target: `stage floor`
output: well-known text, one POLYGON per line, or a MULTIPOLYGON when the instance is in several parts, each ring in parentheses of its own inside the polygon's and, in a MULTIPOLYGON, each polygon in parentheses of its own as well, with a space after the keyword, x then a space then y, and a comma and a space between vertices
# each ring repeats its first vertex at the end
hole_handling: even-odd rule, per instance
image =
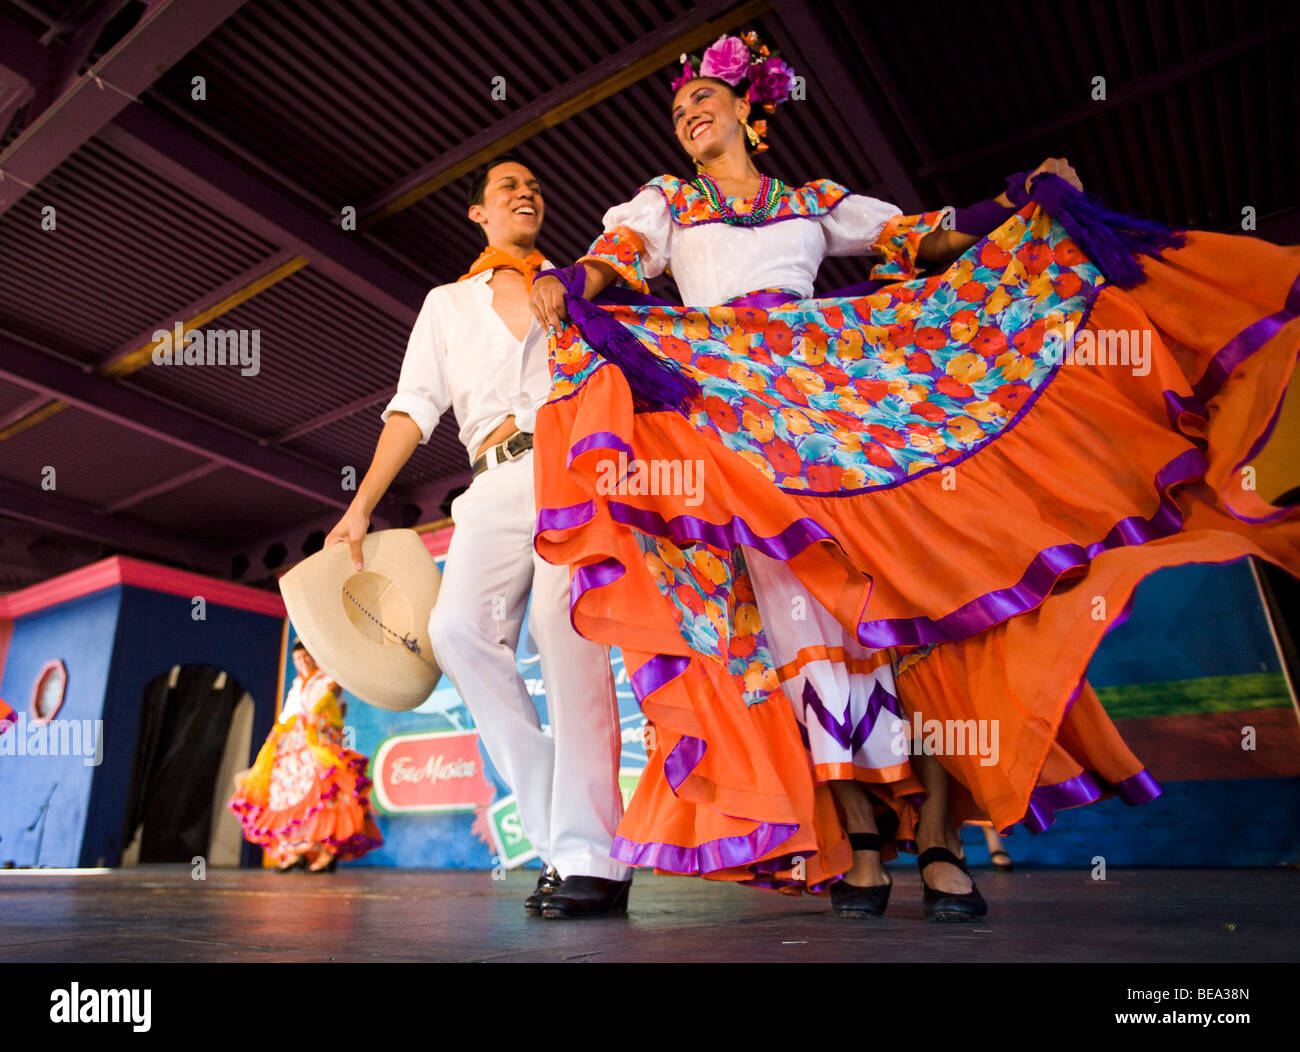
POLYGON ((344 961, 543 962, 665 961, 822 962, 831 961, 966 962, 1293 962, 1300 958, 1300 872, 1293 870, 1111 870, 1106 881, 1093 881, 1088 870, 974 870, 991 915, 978 925, 945 925, 923 922, 915 867, 891 866, 896 885, 887 915, 876 921, 844 921, 831 914, 826 897, 791 897, 685 878, 637 874, 627 917, 558 922, 526 917, 521 902, 536 881, 536 871, 516 871, 497 881, 486 871, 420 871, 344 866, 332 875, 224 869, 193 880, 189 866, 135 867, 94 874, 55 875, 32 871, 0 871, 0 962, 344 961))

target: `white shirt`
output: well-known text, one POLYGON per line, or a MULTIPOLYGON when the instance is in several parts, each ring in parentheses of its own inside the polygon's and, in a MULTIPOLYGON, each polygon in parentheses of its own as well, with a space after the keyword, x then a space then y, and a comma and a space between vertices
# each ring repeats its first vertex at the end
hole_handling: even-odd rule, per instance
MULTIPOLYGON (((488 283, 495 271, 484 271, 466 280, 435 287, 427 295, 410 336, 399 379, 397 392, 381 415, 385 422, 393 412, 407 413, 421 430, 421 445, 428 441, 446 408, 452 407, 460 427, 459 438, 472 458, 488 435, 512 414, 520 431, 533 432, 537 410, 546 402, 550 390, 547 333, 534 319, 523 341, 516 340, 493 307, 493 291, 488 283)), ((541 269, 551 269, 552 263, 544 262, 541 269)))
POLYGON ((319 668, 306 682, 300 675, 294 679, 278 717, 279 722, 284 722, 297 715, 309 713, 320 699, 333 685, 333 681, 319 668))
POLYGON ((895 205, 860 195, 845 196, 831 211, 821 215, 786 219, 751 228, 716 222, 683 226, 673 221, 667 200, 659 190, 649 186, 627 203, 612 208, 604 215, 603 226, 606 231, 622 226, 635 231, 645 244, 641 260, 647 280, 662 273, 669 265, 685 306, 706 308, 761 289, 787 289, 806 299, 812 295, 816 274, 825 256, 866 255, 890 218, 903 213, 895 205))

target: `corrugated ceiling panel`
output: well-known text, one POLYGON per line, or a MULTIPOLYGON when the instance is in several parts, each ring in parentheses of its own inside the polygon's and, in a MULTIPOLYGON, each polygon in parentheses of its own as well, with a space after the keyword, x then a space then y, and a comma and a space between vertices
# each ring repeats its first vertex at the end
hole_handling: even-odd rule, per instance
POLYGON ((179 191, 101 142, 91 141, 0 219, 0 326, 85 363, 100 361, 128 340, 275 252, 276 247, 227 220, 206 204, 179 191), (43 208, 54 207, 55 230, 42 230, 43 208))
POLYGON ((192 540, 211 545, 214 549, 223 550, 249 539, 269 535, 282 528, 320 515, 329 509, 322 502, 287 490, 234 469, 227 468, 132 507, 131 514, 135 517, 183 533, 192 540))
POLYGON ((54 467, 55 490, 60 496, 99 508, 203 464, 206 459, 80 409, 67 408, 0 443, 0 475, 41 493, 44 468, 54 467))
POLYGON ((244 376, 242 367, 234 365, 175 366, 153 365, 130 376, 123 382, 163 395, 174 403, 208 413, 258 437, 273 438, 337 406, 395 384, 409 333, 404 327, 308 266, 208 325, 209 330, 244 330, 247 349, 253 349, 253 331, 259 333, 258 373, 244 376))
POLYGON ((615 5, 561 0, 542 9, 524 2, 416 5, 390 0, 358 5, 328 0, 322 3, 263 0, 246 6, 156 83, 150 94, 189 107, 197 118, 249 152, 266 160, 324 202, 361 204, 431 160, 694 5, 641 0, 615 5), (209 83, 208 101, 190 106, 191 79, 201 74, 209 83), (505 77, 505 99, 492 98, 496 77, 505 77))
MULTIPOLYGON (((355 466, 359 480, 368 466, 383 425, 379 415, 384 406, 380 404, 337 421, 284 444, 283 448, 304 455, 317 462, 339 468, 346 465, 355 466)), ((419 447, 393 484, 395 492, 461 473, 469 468, 469 459, 458 439, 458 428, 453 414, 448 414, 435 430, 428 443, 419 447)))

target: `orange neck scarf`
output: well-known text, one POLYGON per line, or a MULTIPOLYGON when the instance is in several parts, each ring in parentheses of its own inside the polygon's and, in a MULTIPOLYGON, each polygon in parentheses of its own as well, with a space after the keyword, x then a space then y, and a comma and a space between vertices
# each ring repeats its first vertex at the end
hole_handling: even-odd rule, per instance
POLYGON ((501 268, 513 269, 523 274, 530 290, 535 275, 545 261, 545 257, 535 249, 522 259, 496 247, 489 246, 479 256, 466 274, 459 279, 463 281, 485 271, 501 268))

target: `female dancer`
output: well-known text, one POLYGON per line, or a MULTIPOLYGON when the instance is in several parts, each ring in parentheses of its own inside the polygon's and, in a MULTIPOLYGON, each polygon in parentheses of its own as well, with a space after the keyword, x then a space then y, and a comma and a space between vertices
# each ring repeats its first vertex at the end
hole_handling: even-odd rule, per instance
POLYGON ((1022 820, 1042 829, 1054 811, 1117 791, 1133 803, 1159 792, 1118 737, 1081 676, 1102 629, 1070 636, 1095 595, 1123 606, 1140 576, 1161 565, 1262 554, 1294 569, 1300 562, 1293 524, 1259 532, 1244 520, 1282 519, 1283 511, 1205 489, 1204 436, 1220 483, 1256 442, 1294 365, 1296 330, 1283 319, 1225 358, 1198 315, 1208 286, 1218 293, 1216 329, 1243 329, 1283 306, 1300 254, 1244 239, 1198 235, 1135 294, 1130 245, 1158 246, 1149 229, 1096 209, 1057 179, 1033 183, 1078 229, 1076 237, 1030 202, 940 276, 915 280, 917 258, 941 258, 974 242, 941 227, 942 212, 912 217, 823 181, 791 191, 759 175, 744 146, 749 102, 726 81, 704 77, 678 85, 673 112, 677 139, 703 172, 695 184, 663 176, 605 218, 607 230, 577 271, 537 285, 534 310, 553 327, 575 314, 556 342, 552 398, 538 419, 539 552, 575 567, 573 619, 584 634, 623 646, 658 743, 615 850, 626 861, 729 879, 818 885, 849 866, 823 784, 832 782, 855 848, 841 903, 869 914, 884 908, 872 809, 847 780, 873 783, 906 822, 910 741, 886 764, 878 747, 905 721, 881 720, 893 700, 879 647, 944 645, 910 654, 900 684, 910 726, 983 720, 999 732, 991 755, 949 748, 942 762, 958 779, 950 809, 927 756, 915 768, 929 794, 917 828, 929 916, 977 917, 984 909, 954 853, 953 821, 986 812, 1000 829, 1022 820), (1156 338, 1157 372, 1063 357, 1052 336, 1100 336, 1121 321, 1156 338), (876 252, 886 257, 872 277, 903 280, 864 295, 808 300, 822 255, 876 252), (616 276, 636 286, 670 265, 687 306, 594 309, 583 303, 616 276), (691 501, 655 488, 655 462, 703 471, 704 493, 691 501), (768 700, 783 680, 803 727, 768 700), (814 756, 816 784, 791 740, 803 731, 814 756), (1114 283, 1089 259, 1076 239, 1096 248, 1114 283), (1230 373, 1244 380, 1208 411, 1230 373), (792 579, 818 601, 799 611, 792 579), (758 288, 763 296, 701 310, 758 288), (849 758, 826 761, 832 742, 849 758), (1061 587, 1086 574, 1091 586, 1061 587))
MULTIPOLYGON (((686 304, 703 306, 725 300, 742 310, 758 306, 753 297, 730 299, 758 287, 780 287, 764 299, 777 302, 807 299, 823 256, 871 253, 898 209, 883 202, 850 195, 832 183, 819 182, 775 196, 753 163, 748 100, 722 79, 688 77, 678 90, 673 109, 676 138, 699 166, 703 188, 713 201, 754 200, 756 210, 780 201, 768 224, 756 223, 753 211, 734 217, 729 230, 704 220, 672 231, 682 201, 689 200, 685 184, 667 177, 606 217, 607 234, 581 262, 588 267, 584 291, 589 297, 619 277, 636 286, 671 265, 686 304), (777 225, 790 217, 803 222, 777 225)), ((923 790, 931 804, 920 809, 920 851, 933 849, 922 872, 937 893, 926 897, 932 914, 980 915, 984 904, 953 852, 962 850, 945 808, 946 775, 932 756, 918 756, 916 778, 894 727, 902 713, 895 696, 890 652, 863 649, 825 609, 807 595, 783 563, 749 547, 737 559, 738 578, 747 567, 759 616, 777 672, 808 745, 819 780, 829 785, 850 837, 853 865, 831 891, 835 912, 848 916, 879 915, 887 903, 890 885, 881 861, 881 841, 867 784, 876 784, 905 815, 907 798, 923 790)), ((978 238, 938 227, 912 225, 918 259, 946 261, 978 238)), ((557 284, 537 297, 540 320, 557 324, 563 305, 557 284)), ((773 424, 753 415, 753 428, 771 435, 773 424)), ((1043 166, 1076 178, 1064 161, 1043 166)), ((1004 197, 995 213, 1003 218, 1014 211, 1004 197)))
POLYGON ((342 746, 343 716, 339 701, 340 688, 321 671, 300 641, 291 650, 297 674, 278 718, 252 769, 239 780, 237 791, 229 806, 241 820, 246 840, 262 845, 268 858, 282 872, 301 867, 317 872, 335 870, 338 861, 361 857, 384 843, 370 807, 366 757, 342 746))

